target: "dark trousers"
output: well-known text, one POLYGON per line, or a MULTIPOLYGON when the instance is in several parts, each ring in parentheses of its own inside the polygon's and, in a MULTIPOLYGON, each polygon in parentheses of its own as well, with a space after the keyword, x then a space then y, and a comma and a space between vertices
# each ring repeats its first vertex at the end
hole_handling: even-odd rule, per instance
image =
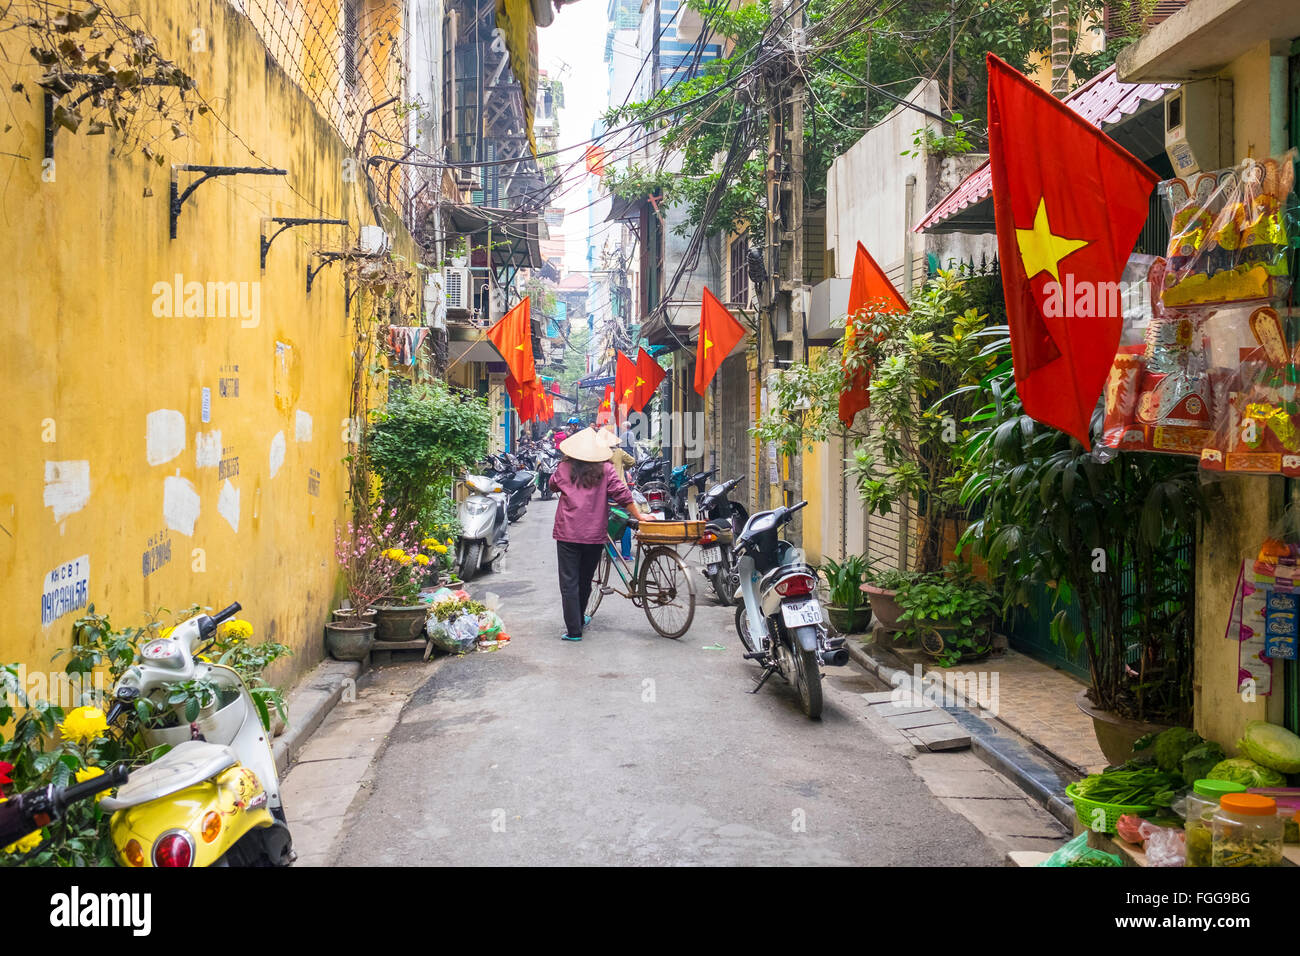
POLYGON ((594 575, 604 548, 603 543, 587 544, 557 541, 559 581, 566 632, 569 637, 578 637, 582 636, 585 607, 589 599, 594 575))

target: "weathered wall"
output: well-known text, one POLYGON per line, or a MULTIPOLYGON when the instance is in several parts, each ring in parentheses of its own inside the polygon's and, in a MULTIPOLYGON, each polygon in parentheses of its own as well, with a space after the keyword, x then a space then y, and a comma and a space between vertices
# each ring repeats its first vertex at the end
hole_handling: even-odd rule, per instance
MULTIPOLYGON (((1281 663, 1275 664, 1273 695, 1248 702, 1235 692, 1238 646, 1223 639, 1241 561, 1255 556, 1282 504, 1282 479, 1256 476, 1232 476, 1222 479, 1223 501, 1201 525, 1196 554, 1195 724, 1198 732, 1231 748, 1248 719, 1265 719, 1282 723, 1283 678, 1281 663)), ((1221 74, 1233 79, 1234 139, 1238 159, 1251 154, 1259 158, 1271 152, 1271 118, 1274 112, 1287 110, 1285 98, 1270 98, 1270 59, 1267 42, 1231 62, 1221 74)))
MULTIPOLYGON (((176 240, 168 239, 168 171, 128 151, 112 156, 113 136, 58 135, 53 181, 41 181, 42 119, 40 97, 7 96, 12 127, 0 136, 6 187, 0 195, 4 268, 0 284, 9 307, 0 396, 6 410, 0 432, 7 453, 0 493, 0 659, 45 668, 54 652, 68 646, 75 607, 42 624, 41 589, 52 571, 78 559, 89 564, 87 599, 123 626, 156 609, 242 602, 258 636, 286 642, 297 652, 289 668, 300 670, 322 655, 322 627, 339 588, 332 547, 336 523, 345 518, 345 433, 352 379, 352 330, 345 313, 341 265, 327 266, 307 295, 304 276, 313 249, 338 249, 344 240, 339 226, 300 227, 277 238, 264 271, 259 269, 259 228, 263 216, 347 217, 352 229, 375 220, 362 188, 342 175, 349 153, 335 131, 268 55, 251 23, 225 2, 143 0, 134 9, 163 52, 190 73, 214 113, 198 118, 186 137, 155 144, 170 163, 273 165, 287 169, 288 176, 238 176, 206 182, 184 206, 176 240), (236 283, 247 309, 233 316, 185 293, 187 283, 236 283), (196 25, 206 32, 203 50, 190 50, 196 25), (182 302, 165 294, 180 281, 182 302), (210 390, 210 412, 204 420, 204 390, 210 390)), ((20 32, 0 35, 7 61, 30 63, 20 32)), ((18 76, 35 91, 35 71, 23 65, 18 76)), ((413 256, 409 238, 398 237, 397 251, 413 256)))

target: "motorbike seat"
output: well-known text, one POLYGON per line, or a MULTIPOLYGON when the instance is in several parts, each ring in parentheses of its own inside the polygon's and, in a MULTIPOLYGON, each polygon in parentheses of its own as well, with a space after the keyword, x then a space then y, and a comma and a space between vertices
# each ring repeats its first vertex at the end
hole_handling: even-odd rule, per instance
POLYGON ((199 783, 238 763, 236 753, 228 746, 202 741, 190 740, 179 744, 158 760, 137 771, 132 771, 129 782, 121 787, 116 796, 104 796, 100 806, 111 812, 150 802, 199 783))

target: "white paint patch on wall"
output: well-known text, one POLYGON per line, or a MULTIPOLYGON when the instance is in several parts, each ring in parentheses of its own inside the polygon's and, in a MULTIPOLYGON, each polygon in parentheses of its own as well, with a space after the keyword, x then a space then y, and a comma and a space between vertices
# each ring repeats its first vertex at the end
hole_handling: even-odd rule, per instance
POLYGON ((168 462, 183 452, 186 446, 186 428, 185 419, 182 413, 174 410, 162 409, 148 413, 146 420, 147 460, 150 465, 158 465, 168 462))
POLYGON ((164 486, 163 515, 168 528, 189 536, 193 535, 194 527, 200 513, 200 498, 191 481, 179 476, 165 478, 164 486))
POLYGON ((240 516, 240 491, 234 487, 230 480, 226 480, 219 493, 217 508, 218 512, 230 525, 233 531, 238 532, 240 516))
POLYGON ((68 515, 82 510, 88 502, 91 490, 90 479, 90 469, 88 460, 46 461, 44 465, 44 506, 52 508, 55 522, 61 521, 68 515))
POLYGON ((311 415, 301 410, 297 410, 295 417, 295 440, 299 442, 310 442, 312 438, 312 433, 313 421, 311 415))
POLYGON ((214 430, 208 433, 196 432, 195 447, 196 467, 200 468, 209 467, 217 467, 220 462, 222 450, 222 435, 220 430, 214 430))
POLYGON ((270 445, 269 470, 269 477, 274 478, 284 463, 286 452, 286 441, 284 431, 279 431, 273 438, 270 445))

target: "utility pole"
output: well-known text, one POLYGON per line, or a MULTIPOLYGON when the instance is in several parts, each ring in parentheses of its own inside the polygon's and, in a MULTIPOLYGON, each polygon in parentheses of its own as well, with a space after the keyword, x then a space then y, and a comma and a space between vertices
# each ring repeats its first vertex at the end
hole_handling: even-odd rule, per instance
MULTIPOLYGON (((759 316, 758 370, 760 386, 765 388, 777 366, 807 363, 804 272, 804 80, 794 60, 802 28, 802 12, 789 18, 775 39, 783 54, 774 64, 764 83, 770 106, 770 124, 766 165, 767 205, 765 263, 769 277, 759 316)), ((776 482, 770 481, 770 457, 760 461, 758 487, 760 508, 796 502, 802 494, 802 458, 800 453, 790 457, 788 479, 778 473, 776 482), (772 501, 773 488, 779 489, 781 501, 772 501)), ((786 0, 773 0, 770 11, 774 20, 783 17, 786 0)), ((795 542, 801 541, 802 521, 798 514, 790 527, 795 542)))

